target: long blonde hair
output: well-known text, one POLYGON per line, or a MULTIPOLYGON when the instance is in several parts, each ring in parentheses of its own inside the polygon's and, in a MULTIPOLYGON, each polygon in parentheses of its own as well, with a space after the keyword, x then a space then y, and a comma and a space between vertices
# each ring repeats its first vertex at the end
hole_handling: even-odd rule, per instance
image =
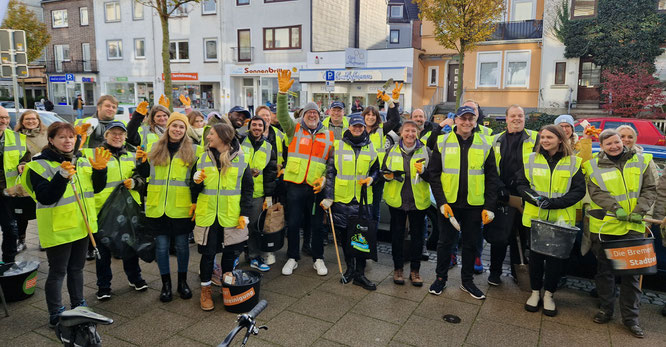
POLYGON ((28 129, 23 125, 23 121, 26 115, 34 114, 37 119, 39 123, 38 127, 40 131, 40 133, 46 133, 46 129, 43 126, 42 120, 37 111, 33 110, 25 110, 20 116, 18 121, 15 126, 15 127, 14 131, 19 132, 24 129, 28 129))
MULTIPOLYGON (((164 166, 169 165, 171 156, 167 146, 170 141, 168 126, 164 133, 160 138, 153 146, 149 154, 149 158, 152 165, 159 166, 164 166)), ((180 146, 176 154, 181 160, 183 160, 188 167, 193 164, 196 159, 195 155, 194 146, 191 138, 185 134, 180 142, 180 146)), ((171 126, 172 122, 169 126, 171 126)))
POLYGON ((235 137, 235 133, 234 128, 230 125, 226 123, 217 123, 211 127, 222 142, 226 144, 230 148, 226 151, 220 152, 219 160, 220 166, 220 171, 223 175, 230 166, 231 168, 231 145, 235 137))

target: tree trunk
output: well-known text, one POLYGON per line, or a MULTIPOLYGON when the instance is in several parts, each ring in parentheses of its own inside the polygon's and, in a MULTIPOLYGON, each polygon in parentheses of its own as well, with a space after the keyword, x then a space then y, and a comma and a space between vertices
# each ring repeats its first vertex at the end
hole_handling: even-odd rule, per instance
POLYGON ((459 71, 457 84, 456 91, 457 89, 456 98, 456 110, 461 104, 461 99, 463 87, 463 77, 464 65, 463 65, 465 53, 465 47, 461 45, 461 49, 459 53, 459 71))
MULTIPOLYGON (((163 65, 164 87, 164 94, 167 98, 171 98, 172 92, 172 82, 170 64, 170 54, 169 56, 170 40, 168 21, 169 17, 166 13, 167 10, 165 5, 165 7, 160 14, 160 16, 162 31, 162 61, 163 65)), ((169 110, 173 112, 173 101, 169 105, 169 110)))

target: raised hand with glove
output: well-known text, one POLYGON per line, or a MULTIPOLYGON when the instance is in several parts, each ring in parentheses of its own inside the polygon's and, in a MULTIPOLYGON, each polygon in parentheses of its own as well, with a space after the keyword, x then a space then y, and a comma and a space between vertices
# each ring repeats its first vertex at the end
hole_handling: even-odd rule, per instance
POLYGON ((283 94, 287 93, 291 87, 293 85, 294 81, 291 77, 291 71, 287 69, 283 69, 279 71, 278 72, 278 82, 279 92, 283 94))
POLYGON ((482 221, 483 225, 486 225, 490 223, 494 220, 495 216, 494 212, 484 209, 482 212, 482 221))
POLYGON ((148 109, 149 103, 145 101, 142 101, 137 107, 135 111, 140 114, 144 116, 148 113, 148 109))
POLYGON ((196 209, 197 204, 196 203, 192 203, 190 208, 189 213, 188 215, 191 216, 191 221, 195 221, 196 215, 195 211, 196 209))
POLYGON ((377 98, 378 100, 382 100, 389 108, 393 108, 394 106, 393 100, 391 98, 385 91, 381 90, 377 90, 377 98))
POLYGON ((170 100, 163 94, 162 94, 159 99, 158 103, 163 106, 167 108, 169 108, 170 104, 170 100))
POLYGON ((92 131, 93 131, 91 123, 82 123, 84 124, 77 125, 74 127, 75 133, 81 137, 80 147, 75 150, 79 150, 86 142, 87 138, 92 131))
POLYGON ((373 178, 371 177, 367 177, 358 181, 360 185, 370 186, 372 184, 373 180, 373 178))
POLYGON ((148 157, 148 153, 143 150, 144 149, 138 148, 136 152, 136 159, 142 163, 145 163, 148 157))
POLYGON ((59 167, 58 166, 58 171, 64 178, 69 179, 76 173, 75 167, 74 166, 71 162, 67 161, 63 161, 59 167))
POLYGON ((265 197, 262 208, 262 210, 265 210, 273 205, 272 201, 272 197, 268 196, 269 197, 265 197))
POLYGON ((109 161, 112 155, 109 150, 102 147, 97 147, 94 154, 93 158, 89 158, 90 163, 94 170, 102 170, 106 168, 109 161))
POLYGON ((238 221, 238 225, 234 228, 239 229, 245 229, 249 223, 249 218, 245 216, 240 216, 238 221))
POLYGON ((191 106, 191 100, 189 97, 185 97, 187 96, 181 94, 179 97, 180 102, 182 103, 184 108, 190 108, 191 106))
POLYGON ((399 100, 400 92, 403 86, 403 83, 395 82, 395 87, 392 92, 392 98, 394 102, 397 102, 399 100))
POLYGON ((194 183, 199 184, 201 184, 207 177, 204 171, 205 170, 199 170, 201 171, 197 171, 193 176, 193 179, 194 183))
POLYGON ((326 181, 326 178, 323 176, 314 181, 313 184, 313 190, 315 194, 316 194, 320 193, 323 189, 326 181))
POLYGON ((136 185, 135 180, 132 178, 128 178, 123 181, 124 186, 129 190, 134 189, 136 185))
POLYGON ((333 203, 333 200, 331 199, 324 199, 320 202, 320 206, 325 210, 329 210, 331 207, 333 203))

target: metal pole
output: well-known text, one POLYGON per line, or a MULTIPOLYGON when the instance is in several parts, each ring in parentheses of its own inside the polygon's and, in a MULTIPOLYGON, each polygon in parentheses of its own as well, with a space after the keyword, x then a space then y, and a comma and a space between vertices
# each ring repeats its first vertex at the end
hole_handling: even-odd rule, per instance
POLYGON ((14 48, 14 40, 13 31, 9 31, 10 54, 12 73, 12 80, 14 97, 15 107, 17 117, 20 117, 19 106, 18 85, 15 54, 16 52, 14 48))

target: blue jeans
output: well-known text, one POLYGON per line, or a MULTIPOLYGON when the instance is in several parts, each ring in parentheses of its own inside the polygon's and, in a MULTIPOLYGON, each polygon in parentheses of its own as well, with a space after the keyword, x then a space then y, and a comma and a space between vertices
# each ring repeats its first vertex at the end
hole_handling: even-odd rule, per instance
MULTIPOLYGON (((100 257, 96 261, 97 286, 100 288, 110 288, 113 275, 111 269, 111 253, 108 247, 105 246, 98 241, 97 245, 100 257)), ((136 255, 122 259, 124 271, 130 283, 135 283, 142 279, 138 256, 136 255)))
MULTIPOLYGON (((157 235, 155 239, 156 245, 156 259, 161 275, 165 275, 170 273, 169 259, 170 237, 169 235, 157 235)), ((179 234, 174 236, 175 247, 177 256, 178 272, 181 273, 187 272, 189 259, 189 249, 188 234, 179 234)))
POLYGON ((79 109, 75 110, 77 111, 77 119, 79 119, 83 118, 83 109, 79 109))

